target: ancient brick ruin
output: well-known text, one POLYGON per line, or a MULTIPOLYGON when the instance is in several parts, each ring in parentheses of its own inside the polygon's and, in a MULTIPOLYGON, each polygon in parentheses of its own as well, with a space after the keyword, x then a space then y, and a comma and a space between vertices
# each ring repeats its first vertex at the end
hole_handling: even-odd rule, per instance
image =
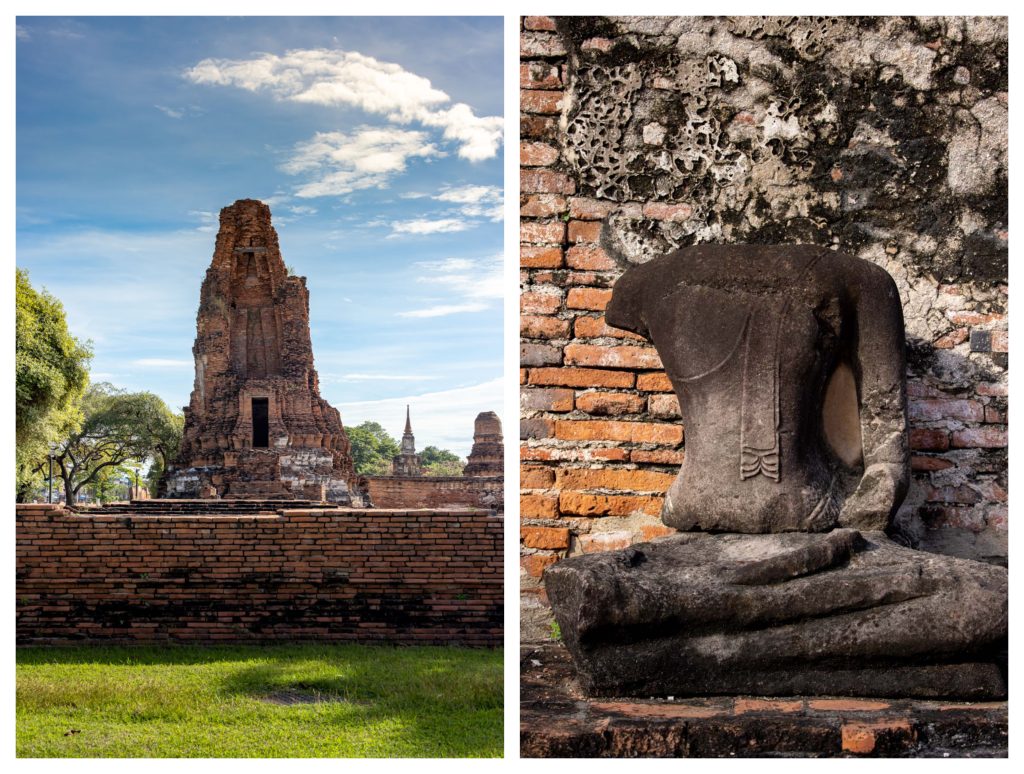
POLYGON ((476 418, 474 426, 474 441, 464 473, 465 476, 498 476, 503 475, 503 458, 504 448, 501 422, 496 413, 492 411, 480 413, 476 418))
POLYGON ((411 425, 409 406, 407 406, 407 417, 399 454, 394 456, 392 462, 393 475, 401 477, 419 476, 423 475, 421 460, 415 449, 415 440, 411 425))
POLYGON ((223 209, 213 259, 202 285, 194 354, 196 370, 195 385, 185 415, 184 437, 179 457, 167 476, 167 497, 283 498, 362 505, 362 497, 354 491, 356 478, 347 437, 338 412, 320 396, 309 331, 309 296, 304 277, 290 275, 283 261, 268 205, 247 198, 223 209))

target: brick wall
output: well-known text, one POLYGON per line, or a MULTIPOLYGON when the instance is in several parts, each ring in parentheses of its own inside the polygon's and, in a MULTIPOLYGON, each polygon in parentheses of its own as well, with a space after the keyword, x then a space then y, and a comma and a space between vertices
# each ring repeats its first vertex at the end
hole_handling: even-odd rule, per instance
MULTIPOLYGON (((1005 68, 999 80, 1000 56, 1005 57, 1005 27, 955 22, 858 21, 864 29, 830 33, 834 38, 888 46, 872 65, 857 61, 833 73, 834 55, 789 51, 782 72, 799 73, 762 88, 778 52, 795 41, 817 41, 818 52, 832 44, 815 29, 769 30, 758 39, 715 19, 681 20, 524 17, 521 32, 521 392, 521 577, 524 639, 544 638, 549 620, 541 582, 544 569, 568 554, 612 549, 672 532, 659 521, 661 501, 685 454, 685 432, 679 423, 678 405, 655 350, 639 337, 606 325, 603 312, 626 258, 698 242, 813 242, 827 244, 878 263, 898 280, 907 321, 913 486, 898 519, 904 534, 919 548, 1003 563, 1006 559, 1007 336, 1006 227, 1005 132, 1005 68), (564 128, 592 105, 614 106, 607 120, 593 122, 590 131, 615 136, 617 116, 638 115, 674 89, 686 62, 671 36, 701 40, 694 49, 724 51, 714 66, 736 65, 735 91, 709 87, 700 131, 736 155, 740 178, 694 180, 689 193, 634 194, 645 184, 624 174, 601 190, 581 160, 577 136, 572 157, 564 128), (596 103, 605 75, 637 76, 639 101, 628 106, 609 92, 596 103), (764 143, 772 117, 817 134, 764 143), (897 64, 913 59, 924 63, 912 89, 902 82, 897 64), (974 121, 976 146, 965 154, 960 122, 974 121), (625 238, 601 242, 603 222, 612 218, 625 238), (588 68, 586 89, 572 82, 580 63, 588 68), (803 88, 827 80, 832 85, 822 92, 803 88), (830 135, 813 122, 828 114, 830 135), (777 115, 781 99, 794 114, 777 115), (892 170, 877 158, 896 158, 892 170), (898 124, 910 108, 914 120, 898 124)), ((647 163, 645 145, 663 141, 654 130, 636 142, 633 164, 647 163)), ((627 127, 617 141, 624 147, 639 129, 627 127)), ((857 46, 847 46, 842 56, 856 56, 857 46)), ((682 120, 682 107, 665 122, 682 120)))
POLYGON ((408 477, 388 476, 367 478, 371 501, 375 508, 442 508, 473 507, 492 509, 503 513, 504 476, 476 477, 461 476, 457 477, 426 476, 408 477))
POLYGON ((237 641, 308 640, 499 646, 503 635, 502 520, 479 510, 289 510, 275 516, 77 516, 56 506, 17 506, 17 639, 23 643, 70 640, 146 641, 237 641))

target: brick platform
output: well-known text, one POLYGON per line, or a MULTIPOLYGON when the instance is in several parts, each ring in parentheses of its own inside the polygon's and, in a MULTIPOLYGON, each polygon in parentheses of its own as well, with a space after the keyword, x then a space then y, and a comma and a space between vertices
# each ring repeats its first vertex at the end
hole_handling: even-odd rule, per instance
POLYGON ((239 509, 238 505, 177 502, 177 513, 162 511, 160 501, 149 501, 142 514, 118 513, 96 515, 66 511, 61 506, 29 505, 17 507, 17 638, 19 643, 90 641, 121 642, 245 642, 312 640, 501 646, 503 638, 503 520, 483 510, 411 510, 302 508, 266 513, 216 512, 204 515, 194 509, 239 509))
POLYGON ((579 692, 567 652, 558 644, 521 649, 521 756, 530 757, 1007 757, 1008 719, 1007 702, 976 703, 785 697, 714 697, 682 700, 586 699, 579 692))

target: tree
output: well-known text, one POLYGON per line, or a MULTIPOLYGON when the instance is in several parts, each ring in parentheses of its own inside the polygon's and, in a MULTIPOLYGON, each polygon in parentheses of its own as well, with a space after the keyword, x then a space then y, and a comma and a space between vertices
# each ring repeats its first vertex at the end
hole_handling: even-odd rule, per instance
POLYGON ((457 454, 446 449, 440 449, 432 445, 424 448, 420 453, 420 460, 426 476, 461 476, 466 463, 457 454))
POLYGON ((88 384, 88 365, 92 356, 90 345, 79 341, 69 333, 62 303, 46 291, 36 291, 31 285, 27 271, 18 269, 16 273, 16 484, 18 501, 23 500, 28 492, 40 483, 47 464, 48 444, 74 431, 82 419, 78 404, 88 384))
POLYGON ((366 421, 357 426, 346 428, 351 446, 351 452, 356 472, 360 475, 387 475, 390 471, 390 467, 393 457, 399 454, 400 449, 397 441, 387 433, 378 422, 366 421))
POLYGON ((79 490, 108 475, 110 471, 132 461, 141 462, 151 457, 166 462, 173 453, 169 447, 177 419, 158 396, 147 392, 127 393, 104 382, 89 386, 81 402, 83 418, 80 427, 59 443, 54 455, 56 472, 62 480, 67 504, 75 503, 79 490))

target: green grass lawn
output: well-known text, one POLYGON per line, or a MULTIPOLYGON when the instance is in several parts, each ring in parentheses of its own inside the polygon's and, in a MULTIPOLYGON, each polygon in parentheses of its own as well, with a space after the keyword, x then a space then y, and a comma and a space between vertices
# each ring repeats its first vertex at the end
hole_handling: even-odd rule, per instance
POLYGON ((287 646, 37 647, 17 649, 17 755, 24 757, 494 757, 502 755, 503 676, 501 651, 432 647, 378 647, 347 645, 291 645, 287 646))

